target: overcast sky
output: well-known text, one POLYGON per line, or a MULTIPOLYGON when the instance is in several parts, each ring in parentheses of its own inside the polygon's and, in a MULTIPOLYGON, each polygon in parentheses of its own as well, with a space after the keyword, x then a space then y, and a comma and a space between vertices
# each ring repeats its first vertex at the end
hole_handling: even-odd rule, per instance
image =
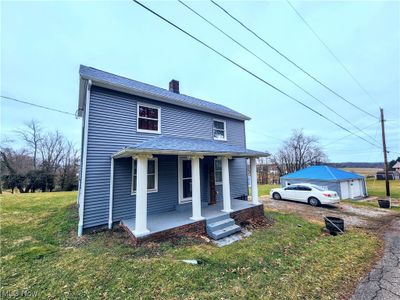
MULTIPOLYGON (((158 86, 167 88, 171 78, 179 80, 182 93, 226 105, 251 117, 246 126, 248 148, 274 152, 293 130, 303 128, 305 133, 318 137, 331 161, 382 161, 382 151, 354 136, 345 137, 348 133, 258 81, 132 2, 128 1, 86 1, 65 2, 59 1, 1 2, 1 95, 20 99, 74 113, 77 109, 78 95, 79 65, 83 64, 158 86)), ((379 116, 379 105, 384 108, 387 119, 387 142, 390 149, 389 160, 398 157, 400 150, 400 110, 399 106, 400 48, 400 1, 335 1, 291 2, 306 20, 365 88, 374 100, 370 99, 356 84, 303 23, 286 2, 252 1, 218 2, 282 52, 330 87, 354 103, 374 115, 379 116)), ((357 110, 314 82, 246 31, 209 1, 187 3, 246 45, 264 59, 360 128, 368 127, 365 131, 381 143, 379 121, 357 110)), ((281 89, 353 131, 352 127, 299 89, 243 50, 176 1, 164 2, 145 2, 150 7, 281 89)), ((22 127, 23 123, 33 118, 39 120, 44 128, 59 130, 80 146, 81 119, 1 99, 1 137, 12 136, 14 130, 22 127)))

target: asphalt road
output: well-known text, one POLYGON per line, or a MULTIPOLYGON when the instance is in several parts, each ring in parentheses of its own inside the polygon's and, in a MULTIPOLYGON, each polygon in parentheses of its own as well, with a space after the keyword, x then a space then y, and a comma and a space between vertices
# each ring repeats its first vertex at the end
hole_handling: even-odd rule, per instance
POLYGON ((386 232, 384 237, 385 241, 385 247, 382 259, 374 266, 372 270, 360 283, 351 299, 354 300, 369 300, 375 299, 384 300, 389 299, 391 300, 400 299, 400 218, 393 221, 391 227, 386 232))

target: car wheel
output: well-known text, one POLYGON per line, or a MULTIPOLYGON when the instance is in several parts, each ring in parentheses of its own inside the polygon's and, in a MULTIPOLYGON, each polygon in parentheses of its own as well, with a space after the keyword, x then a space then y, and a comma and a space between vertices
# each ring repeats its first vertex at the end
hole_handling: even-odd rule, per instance
POLYGON ((281 195, 279 193, 275 192, 274 191, 273 195, 272 195, 274 200, 281 200, 281 195))
POLYGON ((313 197, 311 197, 308 199, 308 203, 313 206, 315 207, 320 206, 320 202, 317 198, 313 197))

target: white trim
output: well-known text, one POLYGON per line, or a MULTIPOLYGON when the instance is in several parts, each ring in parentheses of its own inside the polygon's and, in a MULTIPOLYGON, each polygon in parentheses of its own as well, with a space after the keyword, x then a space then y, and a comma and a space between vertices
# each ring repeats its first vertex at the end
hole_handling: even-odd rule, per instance
POLYGON ((82 152, 82 166, 80 182, 79 201, 79 215, 78 232, 78 236, 82 236, 83 230, 83 223, 84 205, 86 176, 87 154, 87 146, 89 118, 90 96, 90 91, 92 83, 90 79, 87 84, 86 95, 86 101, 84 119, 84 133, 83 137, 84 141, 82 145, 83 147, 82 152))
MULTIPOLYGON (((202 111, 218 115, 230 117, 230 118, 243 121, 249 120, 252 118, 239 113, 235 114, 231 114, 228 112, 223 112, 215 110, 210 108, 197 106, 188 103, 184 103, 180 101, 174 100, 168 97, 157 94, 152 93, 130 87, 122 86, 124 85, 115 84, 102 80, 92 76, 81 75, 81 79, 85 80, 92 80, 94 85, 122 92, 129 94, 151 99, 167 103, 200 111, 202 111)), ((83 103, 79 103, 79 106, 83 106, 83 103)))
POLYGON ((148 160, 148 156, 144 156, 137 157, 137 191, 136 202, 135 223, 134 236, 138 237, 146 235, 150 233, 149 229, 147 227, 147 178, 148 160))
POLYGON ((192 186, 192 215, 191 219, 196 221, 205 219, 203 218, 201 214, 201 203, 200 170, 200 160, 201 156, 193 156, 192 158, 191 156, 192 186))
POLYGON ((137 102, 137 115, 136 119, 137 127, 137 132, 146 133, 161 134, 161 107, 141 102, 137 102), (157 120, 158 124, 158 130, 156 131, 152 130, 140 129, 139 126, 139 118, 153 120, 157 120), (144 117, 140 117, 139 114, 139 107, 141 106, 156 109, 157 109, 158 113, 158 118, 156 119, 144 117))
POLYGON ((227 130, 226 121, 219 119, 213 119, 213 124, 212 122, 213 127, 211 128, 213 128, 212 132, 213 138, 214 140, 223 141, 227 141, 227 130), (223 128, 224 134, 224 138, 218 138, 214 137, 214 130, 222 130, 214 127, 214 122, 219 122, 224 124, 224 130, 223 128))
POLYGON ((251 181, 252 199, 252 204, 259 204, 258 197, 257 175, 257 166, 256 158, 251 158, 250 161, 251 181))
POLYGON ((112 229, 112 225, 113 223, 112 219, 113 215, 113 193, 114 175, 114 158, 111 157, 110 177, 110 181, 109 200, 109 217, 108 228, 111 229, 112 229))
POLYGON ((229 166, 229 162, 228 157, 222 157, 221 161, 222 173, 222 180, 223 186, 222 184, 223 190, 223 212, 227 212, 228 213, 233 211, 231 208, 231 202, 230 185, 229 166))
MULTIPOLYGON (((147 189, 147 193, 154 193, 158 192, 158 158, 156 157, 152 158, 148 158, 148 161, 152 160, 155 161, 155 188, 153 189, 147 189)), ((137 160, 136 158, 132 157, 131 174, 131 195, 136 195, 136 192, 134 191, 133 190, 134 170, 134 164, 135 160, 137 160)), ((148 173, 147 174, 148 176, 148 173)))
MULTIPOLYGON (((182 170, 183 164, 183 160, 192 160, 188 157, 184 156, 179 156, 178 159, 178 194, 179 204, 189 203, 192 202, 192 197, 183 198, 183 174, 182 170)), ((192 179, 193 177, 193 173, 191 178, 192 179)))
POLYGON ((222 162, 221 158, 215 158, 214 161, 214 179, 215 185, 221 185, 223 184, 222 175, 222 162), (221 181, 218 182, 216 178, 216 167, 215 163, 217 160, 221 161, 221 181))

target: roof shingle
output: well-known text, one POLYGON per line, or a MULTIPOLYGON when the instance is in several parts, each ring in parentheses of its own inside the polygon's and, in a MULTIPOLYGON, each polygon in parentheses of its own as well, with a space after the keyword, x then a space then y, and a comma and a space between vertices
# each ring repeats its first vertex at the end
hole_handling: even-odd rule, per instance
POLYGON ((168 136, 160 136, 160 137, 151 139, 143 142, 136 145, 128 146, 117 153, 116 156, 120 156, 121 153, 133 153, 137 152, 154 153, 175 152, 180 153, 184 152, 191 153, 205 153, 210 156, 212 153, 219 154, 223 154, 235 156, 255 156, 260 157, 269 155, 266 153, 252 150, 237 146, 226 144, 228 143, 211 140, 188 138, 183 138, 168 136))
POLYGON ((165 89, 113 74, 87 66, 81 65, 80 68, 80 72, 81 78, 89 79, 95 82, 97 81, 108 84, 113 86, 117 86, 132 90, 132 93, 139 91, 150 96, 160 97, 169 101, 167 102, 180 106, 188 107, 197 110, 213 113, 219 115, 241 120, 250 120, 249 117, 227 107, 219 104, 203 100, 182 94, 175 93, 165 89))

